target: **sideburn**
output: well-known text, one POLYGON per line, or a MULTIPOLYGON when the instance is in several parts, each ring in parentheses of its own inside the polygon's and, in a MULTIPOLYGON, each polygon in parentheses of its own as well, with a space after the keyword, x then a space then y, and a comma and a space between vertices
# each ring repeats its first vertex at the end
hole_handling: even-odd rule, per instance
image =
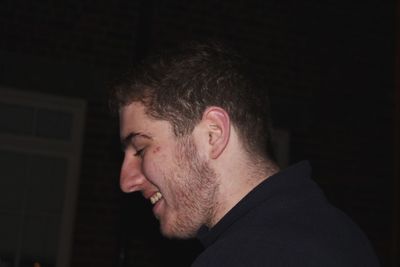
POLYGON ((184 203, 182 203, 187 210, 182 215, 176 226, 176 230, 181 229, 191 229, 194 235, 203 224, 209 226, 213 220, 217 208, 216 197, 218 190, 218 185, 216 179, 216 173, 204 160, 200 159, 195 143, 189 135, 179 139, 176 153, 177 165, 186 170, 185 177, 180 177, 181 180, 182 178, 184 190, 182 190, 182 196, 180 196, 184 203))

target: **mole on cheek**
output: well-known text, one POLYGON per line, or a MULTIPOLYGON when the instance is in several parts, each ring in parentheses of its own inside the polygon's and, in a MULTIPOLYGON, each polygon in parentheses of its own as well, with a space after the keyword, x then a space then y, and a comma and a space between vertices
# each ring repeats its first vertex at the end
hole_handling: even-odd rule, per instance
POLYGON ((161 148, 160 147, 156 147, 153 151, 154 154, 159 152, 161 148))

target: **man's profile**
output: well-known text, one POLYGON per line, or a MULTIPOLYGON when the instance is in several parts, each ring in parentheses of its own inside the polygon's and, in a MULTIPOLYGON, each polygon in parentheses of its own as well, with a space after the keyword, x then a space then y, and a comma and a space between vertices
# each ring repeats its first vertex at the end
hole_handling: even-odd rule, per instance
POLYGON ((366 237, 349 218, 328 203, 322 192, 310 177, 311 168, 307 162, 302 162, 281 171, 270 153, 271 122, 264 88, 259 88, 247 75, 241 58, 234 52, 218 43, 204 43, 188 43, 172 53, 150 58, 127 75, 125 80, 115 87, 111 101, 113 108, 118 112, 120 121, 120 134, 124 155, 120 178, 121 189, 126 193, 139 192, 153 204, 153 213, 159 221, 161 233, 169 238, 185 238, 198 237, 205 247, 204 252, 194 261, 193 266, 380 266, 366 237))

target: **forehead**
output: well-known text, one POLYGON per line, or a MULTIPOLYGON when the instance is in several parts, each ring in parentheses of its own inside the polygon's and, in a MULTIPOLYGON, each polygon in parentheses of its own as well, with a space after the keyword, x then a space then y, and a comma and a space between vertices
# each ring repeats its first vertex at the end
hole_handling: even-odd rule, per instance
POLYGON ((139 133, 155 135, 159 133, 165 133, 172 132, 171 124, 164 120, 158 120, 153 118, 146 114, 146 110, 144 105, 139 102, 134 102, 125 106, 119 111, 120 129, 120 134, 122 138, 132 133, 139 133))
POLYGON ((132 102, 131 104, 124 106, 120 109, 119 114, 120 124, 123 125, 130 123, 128 122, 133 122, 133 124, 137 124, 144 121, 150 120, 149 116, 145 113, 145 109, 144 105, 139 102, 132 102))

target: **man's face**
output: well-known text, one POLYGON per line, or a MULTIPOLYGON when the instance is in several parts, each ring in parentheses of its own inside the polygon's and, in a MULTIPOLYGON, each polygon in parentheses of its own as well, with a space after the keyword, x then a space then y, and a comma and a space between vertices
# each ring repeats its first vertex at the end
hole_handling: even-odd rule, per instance
POLYGON ((186 238, 193 237, 201 226, 211 221, 215 208, 214 200, 218 186, 215 173, 208 165, 205 158, 200 156, 196 147, 196 138, 192 135, 183 138, 177 139, 173 133, 172 128, 169 122, 150 118, 145 112, 144 106, 138 102, 134 102, 120 110, 120 133, 125 155, 123 164, 121 169, 120 182, 121 189, 125 192, 141 191, 144 197, 153 203, 153 213, 159 219, 161 231, 165 236, 170 237, 186 238))

